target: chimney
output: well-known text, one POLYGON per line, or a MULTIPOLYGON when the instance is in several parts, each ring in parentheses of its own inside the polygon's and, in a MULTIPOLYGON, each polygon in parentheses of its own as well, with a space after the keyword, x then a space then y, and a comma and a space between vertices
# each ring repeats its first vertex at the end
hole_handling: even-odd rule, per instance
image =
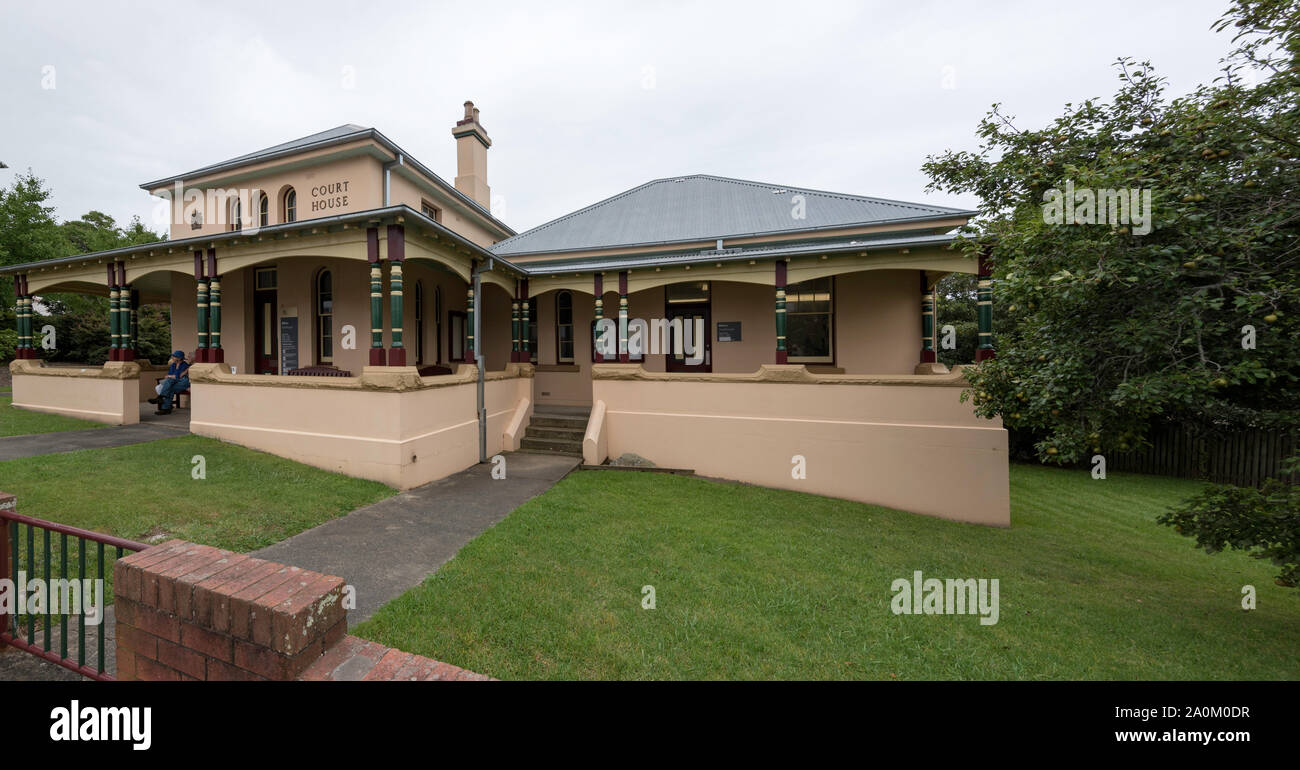
POLYGON ((492 142, 479 122, 479 110, 475 108, 472 101, 465 101, 465 117, 456 123, 452 131, 457 143, 457 175, 454 183, 456 188, 490 211, 490 189, 487 183, 486 154, 492 142))

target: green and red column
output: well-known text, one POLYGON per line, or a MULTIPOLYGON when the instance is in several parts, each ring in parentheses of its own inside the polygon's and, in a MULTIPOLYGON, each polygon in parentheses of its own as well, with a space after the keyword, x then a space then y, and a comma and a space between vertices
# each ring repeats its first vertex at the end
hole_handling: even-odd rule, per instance
POLYGON ((928 277, 926 271, 919 271, 921 299, 922 343, 920 358, 920 363, 937 363, 937 353, 935 343, 935 313, 936 309, 934 288, 929 285, 928 277))
POLYGON ((521 280, 521 327, 520 332, 521 352, 520 361, 524 363, 532 363, 530 344, 530 326, 531 322, 530 313, 529 279, 525 278, 521 280))
POLYGON ((136 356, 131 331, 133 308, 131 304, 132 292, 126 281, 124 262, 118 261, 115 265, 118 302, 117 306, 118 346, 118 360, 125 361, 133 361, 136 356))
POLYGON ((787 284, 787 262, 779 259, 775 264, 775 319, 776 341, 776 364, 787 364, 788 360, 786 344, 787 332, 786 288, 787 284))
POLYGON ((512 348, 510 362, 520 362, 521 347, 520 343, 521 325, 520 300, 520 282, 517 278, 511 309, 512 339, 512 348))
POLYGON ((196 306, 197 346, 192 360, 197 363, 207 362, 209 342, 209 285, 206 275, 204 253, 202 249, 194 250, 194 257, 196 288, 196 306))
MULTIPOLYGON (((474 330, 475 308, 475 293, 472 275, 467 289, 466 310, 466 342, 463 362, 471 364, 475 363, 475 346, 476 342, 474 330)), ((478 270, 477 264, 472 269, 472 273, 478 270)))
POLYGON ((383 344, 382 293, 382 269, 379 257, 379 236, 377 227, 369 227, 367 231, 367 256, 370 272, 370 317, 371 343, 368 362, 372 366, 382 366, 386 364, 386 357, 383 344))
POLYGON ((619 282, 618 287, 619 296, 618 325, 619 340, 618 351, 618 362, 627 364, 630 360, 628 345, 628 271, 620 271, 618 275, 619 282))
POLYGON ((208 267, 208 280, 209 290, 208 294, 209 312, 209 344, 206 361, 210 363, 224 363, 224 352, 221 342, 221 302, 220 279, 217 269, 217 258, 215 248, 209 248, 207 253, 208 267))
MULTIPOLYGON (((600 322, 603 318, 603 273, 596 273, 593 279, 594 303, 594 329, 598 340, 601 326, 600 322)), ((595 340, 592 341, 595 348, 595 363, 604 363, 604 358, 602 348, 595 344, 595 340)))
POLYGON ((15 358, 20 359, 36 359, 33 343, 33 320, 32 299, 27 286, 27 275, 15 275, 14 285, 15 291, 15 313, 18 336, 15 358))
POLYGON ((404 306, 403 291, 403 271, 405 238, 403 225, 390 225, 386 227, 387 241, 387 256, 390 263, 390 303, 391 343, 388 358, 388 366, 406 366, 406 350, 403 344, 404 306))
POLYGON ((976 352, 976 363, 995 358, 992 329, 992 264, 991 255, 988 250, 984 250, 979 257, 977 298, 978 346, 976 352))

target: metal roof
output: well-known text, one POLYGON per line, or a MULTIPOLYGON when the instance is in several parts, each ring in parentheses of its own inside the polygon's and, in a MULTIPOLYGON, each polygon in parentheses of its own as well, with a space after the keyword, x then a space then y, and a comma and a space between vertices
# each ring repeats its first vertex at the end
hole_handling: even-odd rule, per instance
POLYGON ((507 256, 660 244, 834 229, 845 227, 975 215, 973 211, 698 174, 652 181, 490 246, 492 253, 507 256))
POLYGON ((666 254, 662 253, 616 257, 602 257, 579 260, 520 263, 513 265, 531 276, 580 272, 585 273, 618 271, 649 267, 709 264, 756 260, 774 260, 793 256, 886 250, 930 246, 949 247, 960 237, 954 233, 938 234, 910 232, 858 237, 854 239, 843 238, 832 240, 806 241, 769 244, 747 248, 728 248, 721 250, 699 250, 666 254))

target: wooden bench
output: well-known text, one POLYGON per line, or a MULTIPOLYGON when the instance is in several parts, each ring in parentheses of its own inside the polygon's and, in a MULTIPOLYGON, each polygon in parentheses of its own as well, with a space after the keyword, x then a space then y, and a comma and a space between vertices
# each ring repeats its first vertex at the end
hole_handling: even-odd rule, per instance
MULTIPOLYGON (((173 393, 172 402, 169 408, 181 408, 181 396, 185 396, 187 399, 191 397, 190 391, 187 387, 187 389, 173 393)), ((156 385, 161 383, 167 378, 156 378, 156 385)), ((161 404, 158 405, 161 409, 161 404)))

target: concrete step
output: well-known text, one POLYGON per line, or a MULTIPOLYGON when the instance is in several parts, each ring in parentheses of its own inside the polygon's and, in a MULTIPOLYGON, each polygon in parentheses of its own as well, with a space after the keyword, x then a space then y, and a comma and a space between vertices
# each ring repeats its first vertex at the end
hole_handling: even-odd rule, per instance
POLYGON ((541 415, 535 412, 530 421, 530 427, 534 426, 550 428, 571 429, 578 429, 585 432, 588 421, 588 417, 560 417, 541 415))
POLYGON ((525 437, 545 439, 554 439, 581 442, 585 435, 585 426, 579 427, 547 427, 530 424, 525 433, 525 437))
POLYGON ((526 435, 521 441, 521 450, 578 456, 582 456, 582 440, 567 440, 530 437, 526 435))

